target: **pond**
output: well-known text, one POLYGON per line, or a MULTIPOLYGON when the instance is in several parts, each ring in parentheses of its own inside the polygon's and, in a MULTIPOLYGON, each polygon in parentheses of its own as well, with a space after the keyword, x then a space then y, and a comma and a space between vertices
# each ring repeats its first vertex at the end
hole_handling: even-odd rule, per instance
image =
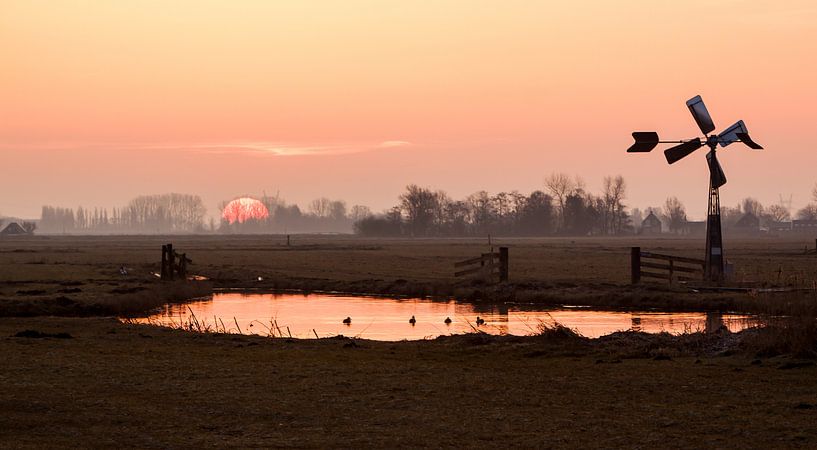
POLYGON ((541 323, 552 324, 558 322, 587 337, 594 338, 618 331, 631 330, 654 333, 664 331, 677 334, 687 332, 712 330, 724 326, 734 332, 750 326, 749 317, 744 315, 686 312, 624 312, 600 311, 577 307, 553 309, 531 305, 483 305, 453 301, 322 294, 218 293, 209 298, 184 304, 167 305, 161 312, 134 321, 174 327, 193 323, 195 328, 252 334, 306 338, 344 336, 386 341, 427 339, 443 335, 467 333, 477 330, 493 334, 528 335, 536 333, 541 323), (352 323, 342 323, 348 316, 352 323), (485 322, 478 325, 477 316, 485 322), (408 321, 413 317, 417 321, 413 324, 408 321))

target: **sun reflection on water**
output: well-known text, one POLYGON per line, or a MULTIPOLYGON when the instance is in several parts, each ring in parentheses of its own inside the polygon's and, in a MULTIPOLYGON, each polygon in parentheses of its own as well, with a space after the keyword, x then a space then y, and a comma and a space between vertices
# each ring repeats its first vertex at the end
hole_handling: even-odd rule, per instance
POLYGON ((541 323, 560 323, 587 337, 593 338, 619 331, 632 330, 637 331, 678 333, 711 330, 725 325, 730 331, 738 331, 749 326, 748 316, 723 314, 596 311, 582 308, 547 309, 516 305, 483 305, 450 301, 435 301, 423 299, 404 299, 317 294, 307 295, 296 294, 218 293, 210 299, 183 304, 167 305, 161 312, 135 322, 174 326, 194 320, 203 327, 247 334, 286 336, 301 338, 327 337, 340 335, 385 341, 412 340, 479 331, 493 334, 528 335, 536 333, 541 323), (484 324, 477 324, 478 317, 484 320, 484 324), (343 322, 346 317, 352 320, 347 324, 343 322), (409 323, 412 317, 416 318, 416 323, 409 323))

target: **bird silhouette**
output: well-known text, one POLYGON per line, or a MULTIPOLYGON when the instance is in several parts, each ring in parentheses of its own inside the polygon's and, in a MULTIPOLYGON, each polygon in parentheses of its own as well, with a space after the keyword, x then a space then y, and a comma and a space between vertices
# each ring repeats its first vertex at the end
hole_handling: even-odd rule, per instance
POLYGON ((348 317, 342 320, 343 324, 350 325, 351 323, 351 319, 352 318, 348 317))
POLYGON ((413 316, 409 319, 409 323, 412 325, 414 325, 416 322, 415 316, 413 316))
POLYGON ((484 319, 483 319, 478 316, 477 315, 476 322, 477 326, 482 325, 485 323, 484 319))
POLYGON ((449 318, 451 317, 447 317, 444 321, 445 324, 451 324, 452 322, 453 321, 449 318))

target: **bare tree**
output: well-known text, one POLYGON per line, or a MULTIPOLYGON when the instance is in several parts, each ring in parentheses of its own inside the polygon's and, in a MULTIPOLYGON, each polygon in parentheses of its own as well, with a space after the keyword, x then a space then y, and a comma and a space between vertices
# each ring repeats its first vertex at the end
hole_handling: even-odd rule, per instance
POLYGON ((323 218, 331 216, 331 201, 327 198, 323 197, 313 200, 309 205, 309 211, 317 217, 323 218))
POLYGON ((365 218, 372 216, 372 212, 368 206, 360 205, 354 205, 351 209, 350 213, 350 217, 355 223, 365 218))
POLYGON ((743 199, 741 203, 742 211, 746 214, 750 213, 758 217, 762 216, 764 208, 761 203, 757 200, 748 196, 747 198, 743 199))
POLYGON ((471 222, 478 234, 490 232, 491 226, 496 215, 494 205, 489 194, 485 191, 479 191, 469 196, 466 200, 467 205, 471 215, 471 222))
POLYGON ((27 234, 32 235, 34 234, 34 232, 37 228, 37 224, 33 222, 25 221, 20 224, 27 234))
POLYGON ((766 214, 769 220, 775 222, 786 222, 790 220, 790 213, 786 207, 782 205, 778 204, 774 204, 766 209, 766 214))
POLYGON ((564 173, 556 173, 554 172, 545 179, 545 186, 555 200, 556 200, 559 211, 559 229, 563 228, 565 224, 564 216, 566 199, 570 195, 577 189, 577 183, 564 173))
POLYGON ((345 219, 347 214, 347 209, 345 201, 339 200, 335 200, 330 203, 329 210, 329 217, 337 221, 345 219))
POLYGON ((408 224, 411 230, 413 236, 423 236, 428 234, 431 230, 431 225, 433 224, 436 207, 437 196, 431 190, 414 185, 410 185, 406 187, 406 192, 400 196, 401 205, 400 208, 406 215, 408 224))
POLYGON ((685 207, 677 197, 668 197, 665 203, 663 212, 669 226, 670 232, 680 233, 683 229, 687 221, 685 207))
POLYGON ((817 220, 817 204, 812 203, 803 208, 797 212, 797 218, 801 220, 817 220))
POLYGON ((633 227, 636 234, 640 228, 644 218, 644 213, 638 208, 633 208, 630 213, 630 217, 632 218, 633 227))
POLYGON ((605 231, 606 234, 619 234, 622 230, 626 216, 624 209, 623 199, 625 198, 626 185, 623 176, 619 175, 615 177, 605 177, 603 185, 603 194, 602 198, 604 206, 602 213, 605 231))

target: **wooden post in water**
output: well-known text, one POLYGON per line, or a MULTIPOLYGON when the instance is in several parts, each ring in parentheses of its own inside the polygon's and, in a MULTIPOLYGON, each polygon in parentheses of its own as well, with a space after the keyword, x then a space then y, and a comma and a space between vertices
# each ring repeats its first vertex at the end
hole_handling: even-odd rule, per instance
POLYGON ((499 263, 500 267, 499 276, 500 282, 507 282, 509 277, 509 256, 508 247, 499 247, 499 263))
POLYGON ((640 272, 641 268, 641 251, 640 247, 631 247, 631 283, 636 284, 640 283, 641 276, 640 272))
POLYGON ((291 235, 287 234, 287 244, 286 244, 288 248, 291 245, 290 236, 291 235))

